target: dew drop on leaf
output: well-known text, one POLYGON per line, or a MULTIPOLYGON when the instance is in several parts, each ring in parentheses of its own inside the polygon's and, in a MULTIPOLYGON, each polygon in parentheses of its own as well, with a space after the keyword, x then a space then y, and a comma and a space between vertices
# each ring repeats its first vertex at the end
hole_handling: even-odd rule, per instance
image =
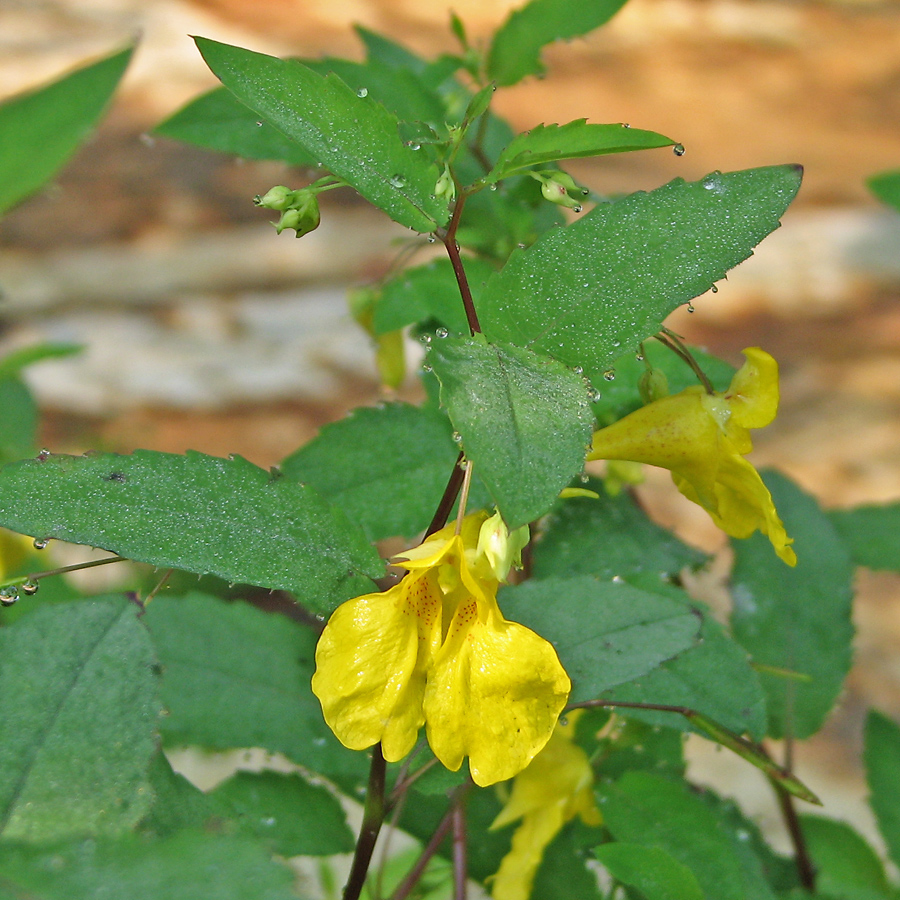
POLYGON ((459 432, 455 431, 454 430, 452 437, 453 441, 456 443, 461 443, 462 441, 462 436, 459 432))
POLYGON ((695 308, 692 303, 689 302, 687 306, 687 312, 691 314, 695 312, 695 308))
POLYGON ((7 607, 11 606, 19 600, 18 589, 14 586, 5 586, 0 589, 0 605, 7 607))
POLYGON ((712 293, 717 293, 719 289, 717 285, 713 284, 710 289, 712 293))
POLYGON ((607 381, 611 382, 611 381, 615 380, 616 374, 615 369, 608 369, 603 374, 603 378, 607 381))
POLYGON ((391 176, 389 181, 392 186, 396 188, 400 188, 404 187, 406 183, 406 179, 403 175, 398 173, 391 176))
POLYGON ((368 94, 368 90, 364 87, 360 87, 356 93, 359 98, 365 98, 368 94))
POLYGON ((674 155, 680 157, 684 155, 686 151, 684 145, 677 142, 673 147, 673 151, 674 155))
POLYGON ((35 538, 33 541, 33 545, 34 549, 38 550, 42 550, 46 548, 50 542, 50 538, 35 538))
POLYGON ((439 338, 446 338, 449 334, 449 330, 443 326, 439 326, 435 331, 436 336, 439 338))

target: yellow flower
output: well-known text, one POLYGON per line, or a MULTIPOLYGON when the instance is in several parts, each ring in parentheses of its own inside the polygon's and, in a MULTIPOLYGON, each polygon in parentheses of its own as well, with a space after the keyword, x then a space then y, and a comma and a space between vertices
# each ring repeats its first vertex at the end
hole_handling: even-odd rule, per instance
POLYGON ((717 525, 730 536, 744 539, 758 529, 768 536, 779 558, 794 567, 797 559, 768 490, 756 470, 743 456, 753 450, 749 429, 767 426, 776 415, 779 400, 778 369, 775 359, 757 347, 743 350, 746 362, 735 374, 727 391, 709 394, 700 385, 654 401, 595 433, 588 459, 631 460, 670 469, 675 485, 682 494, 708 511, 717 525))
POLYGON ((559 723, 546 747, 537 755, 528 767, 515 778, 509 800, 492 824, 491 829, 499 828, 521 818, 522 822, 513 835, 511 850, 504 858, 494 879, 491 893, 494 900, 528 900, 533 880, 546 848, 563 826, 578 814, 586 825, 600 825, 602 820, 592 793, 593 775, 586 753, 573 742, 575 724, 582 711, 578 710, 567 715, 567 724, 559 723))
POLYGON ((434 755, 449 769, 456 771, 467 755, 474 783, 484 786, 512 777, 523 769, 546 744, 570 691, 570 682, 551 645, 530 630, 503 617, 496 600, 499 578, 478 541, 487 515, 482 513, 466 516, 459 535, 451 524, 399 558, 398 564, 410 573, 386 592, 363 595, 343 604, 334 612, 318 642, 312 688, 321 703, 326 722, 345 747, 362 750, 380 741, 387 761, 400 761, 412 748, 423 723, 434 755))

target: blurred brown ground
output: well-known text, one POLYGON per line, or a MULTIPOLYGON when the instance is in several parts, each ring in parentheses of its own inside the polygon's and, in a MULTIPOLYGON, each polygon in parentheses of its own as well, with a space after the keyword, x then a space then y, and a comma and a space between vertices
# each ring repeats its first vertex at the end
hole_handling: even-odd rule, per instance
MULTIPOLYGON (((761 345, 782 364, 783 400, 779 420, 757 438, 756 462, 781 467, 828 506, 900 499, 900 255, 896 222, 865 192, 865 178, 900 164, 900 3, 740 0, 632 0, 610 25, 584 40, 551 47, 545 54, 549 76, 497 94, 497 108, 519 127, 586 116, 597 123, 622 121, 668 134, 688 147, 681 160, 662 150, 573 164, 576 176, 600 192, 650 189, 674 177, 788 162, 805 165, 804 187, 781 228, 720 290, 697 301, 695 314, 673 316, 673 328, 736 363, 744 346, 761 345)), ((142 44, 120 97, 98 134, 48 190, 9 215, 0 227, 0 263, 65 269, 73 255, 103 247, 130 259, 161 246, 187 267, 174 250, 205 234, 221 240, 253 233, 277 241, 248 199, 293 176, 278 164, 244 163, 142 135, 192 96, 215 83, 185 35, 193 32, 275 54, 360 56, 351 22, 380 30, 426 54, 452 49, 444 5, 402 0, 56 0, 33 3, 0 2, 0 93, 11 93, 115 46, 140 29, 142 44)), ((304 395, 236 400, 187 409, 129 398, 109 413, 46 397, 45 444, 55 450, 155 448, 241 454, 263 466, 273 464, 349 407, 377 399, 378 388, 368 371, 321 359, 342 386, 304 395)), ((856 615, 858 658, 841 709, 799 758, 830 813, 860 817, 859 730, 865 710, 872 704, 900 719, 900 578, 863 572, 856 615)), ((312 283, 347 284, 375 277, 390 263, 392 230, 346 197, 325 204, 325 217, 338 225, 322 237, 312 283), (359 257, 341 255, 351 234, 341 222, 360 226, 359 257)), ((104 286, 102 266, 93 289, 59 293, 47 309, 0 308, 1 339, 39 334, 42 318, 58 310, 95 310, 98 323, 129 302, 127 285, 104 286)), ((658 514, 709 547, 722 543, 701 513, 682 505, 662 479, 652 478, 648 490, 658 514)), ((458 0, 453 5, 476 41, 500 22, 513 2, 458 0)), ((155 328, 179 330, 189 292, 177 301, 160 294, 140 302, 141 315, 155 328)), ((208 290, 192 287, 215 310, 252 285, 249 274, 229 288, 213 279, 208 290)), ((284 288, 292 276, 258 284, 259 291, 284 288)), ((226 337, 237 321, 210 316, 226 337)))

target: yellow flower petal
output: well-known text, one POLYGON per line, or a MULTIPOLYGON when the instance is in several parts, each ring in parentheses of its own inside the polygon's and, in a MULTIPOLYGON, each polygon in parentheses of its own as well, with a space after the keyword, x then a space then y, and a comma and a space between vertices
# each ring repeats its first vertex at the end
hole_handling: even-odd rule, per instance
POLYGON ((440 640, 440 593, 431 572, 420 575, 409 575, 387 592, 363 595, 340 606, 332 616, 318 642, 312 688, 321 703, 326 722, 341 742, 350 749, 365 749, 381 741, 385 758, 392 762, 403 758, 412 748, 424 719, 422 702, 427 669, 440 640))
POLYGON ((448 769, 457 770, 468 755, 472 779, 481 787, 513 777, 524 768, 547 743, 570 691, 570 681, 550 644, 522 625, 504 620, 491 596, 482 615, 474 598, 458 606, 445 642, 435 657, 426 688, 424 703, 428 739, 434 753, 448 769))
POLYGON ((779 403, 779 377, 778 364, 772 356, 756 347, 742 350, 746 360, 744 364, 735 374, 725 395, 732 410, 732 421, 746 428, 761 428, 771 423, 776 416, 779 403))
POLYGON ((511 851, 503 858, 499 869, 493 880, 491 894, 493 900, 528 900, 537 869, 543 857, 545 849, 563 826, 563 810, 557 806, 549 806, 527 817, 513 835, 511 851))

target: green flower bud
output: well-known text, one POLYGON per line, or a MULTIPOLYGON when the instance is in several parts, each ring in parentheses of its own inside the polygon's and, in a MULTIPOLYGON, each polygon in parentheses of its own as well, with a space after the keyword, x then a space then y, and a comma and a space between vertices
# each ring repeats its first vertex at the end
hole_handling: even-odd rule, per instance
POLYGON ((445 199, 451 201, 455 198, 456 192, 456 186, 448 167, 446 165, 441 175, 435 185, 434 192, 436 197, 445 199))
POLYGON ((295 192, 282 185, 271 188, 265 195, 256 197, 254 202, 258 206, 279 211, 283 211, 289 208, 292 204, 295 192))
POLYGON ((651 367, 645 370, 640 377, 638 385, 640 396, 645 404, 661 399, 669 395, 669 389, 666 375, 663 370, 651 367))
POLYGON ((521 555, 530 538, 530 528, 526 525, 510 532, 498 511, 483 523, 480 530, 476 552, 476 558, 481 558, 485 560, 498 581, 505 581, 512 566, 521 567, 521 555))
POLYGON ((320 213, 317 199, 315 193, 308 189, 303 189, 291 193, 294 195, 291 207, 284 211, 278 223, 275 223, 276 232, 280 234, 285 229, 294 229, 298 238, 316 229, 320 223, 320 213))

